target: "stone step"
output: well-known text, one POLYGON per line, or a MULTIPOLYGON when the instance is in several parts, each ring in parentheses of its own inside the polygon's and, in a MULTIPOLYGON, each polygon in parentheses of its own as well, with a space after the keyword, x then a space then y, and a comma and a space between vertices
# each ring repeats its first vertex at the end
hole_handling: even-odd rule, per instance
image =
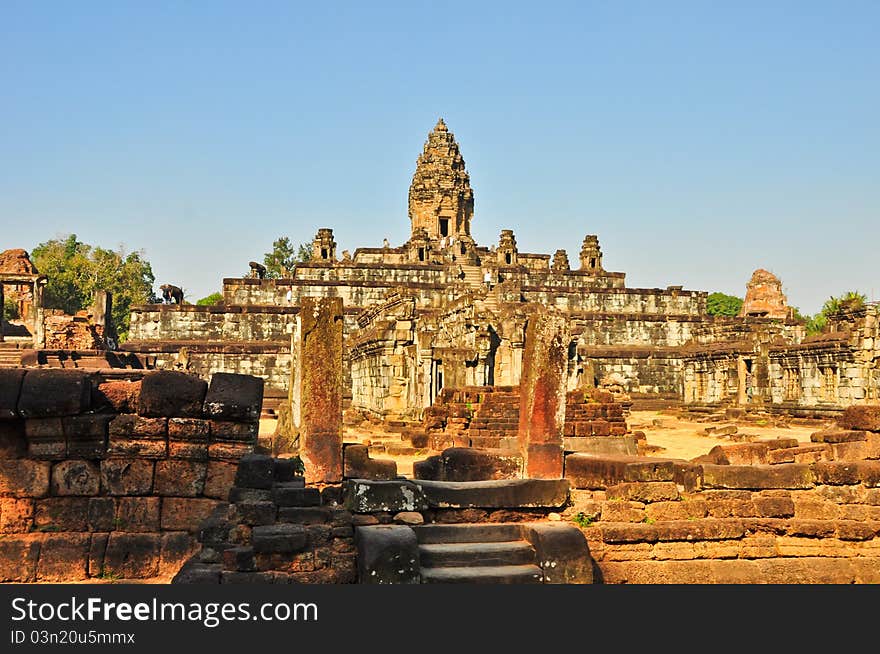
POLYGON ((414 528, 419 544, 482 543, 519 541, 522 537, 521 529, 519 525, 507 523, 492 523, 488 524, 437 524, 421 525, 414 528))
POLYGON ((423 568, 421 572, 422 583, 454 583, 477 584, 542 584, 543 577, 541 569, 534 565, 516 565, 512 566, 453 567, 429 568, 423 568))
POLYGON ((385 454, 392 456, 411 456, 424 455, 428 452, 427 448, 416 448, 408 444, 397 442, 395 443, 389 443, 385 445, 385 454))
POLYGON ((535 550, 530 544, 522 540, 512 541, 468 543, 443 543, 423 544, 419 546, 421 566, 429 568, 460 567, 485 567, 526 565, 535 563, 535 550))

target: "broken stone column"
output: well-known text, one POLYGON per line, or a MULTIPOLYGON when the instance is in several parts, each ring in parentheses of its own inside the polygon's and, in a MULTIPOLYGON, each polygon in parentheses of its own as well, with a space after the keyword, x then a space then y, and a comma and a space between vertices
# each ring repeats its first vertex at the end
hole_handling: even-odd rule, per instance
POLYGON ((343 325, 343 307, 341 298, 303 298, 298 320, 299 339, 295 375, 299 391, 298 411, 300 422, 300 455, 305 467, 305 475, 308 482, 340 482, 343 475, 342 450, 343 325))
POLYGON ((92 324, 98 327, 104 341, 106 349, 111 350, 115 350, 117 346, 117 337, 114 324, 112 318, 112 293, 104 290, 95 291, 94 299, 90 311, 92 324))
POLYGON ((520 412, 518 432, 520 448, 524 461, 525 476, 532 478, 559 478, 563 476, 563 433, 566 399, 566 375, 569 339, 567 321, 563 315, 539 309, 529 316, 526 332, 520 386, 520 412))

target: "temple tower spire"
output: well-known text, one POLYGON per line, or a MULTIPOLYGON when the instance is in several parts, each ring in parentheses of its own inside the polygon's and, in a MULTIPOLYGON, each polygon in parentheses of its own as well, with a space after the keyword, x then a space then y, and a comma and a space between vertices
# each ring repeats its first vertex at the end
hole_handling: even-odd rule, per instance
POLYGON ((419 158, 409 191, 408 207, 412 234, 423 228, 431 239, 470 237, 470 223, 473 213, 473 193, 466 168, 453 134, 449 130, 441 117, 430 133, 419 158))

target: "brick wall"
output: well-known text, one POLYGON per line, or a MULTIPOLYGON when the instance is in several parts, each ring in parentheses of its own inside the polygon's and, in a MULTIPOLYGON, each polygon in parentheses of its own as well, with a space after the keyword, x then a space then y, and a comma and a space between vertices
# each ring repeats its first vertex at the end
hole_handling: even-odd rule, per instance
POLYGON ((219 504, 225 504, 240 456, 252 452, 256 444, 263 387, 261 378, 216 373, 209 384, 193 375, 167 371, 146 372, 140 381, 106 380, 101 374, 70 370, 38 369, 0 369, 0 581, 79 581, 90 578, 149 578, 173 573, 195 549, 198 526, 219 504))
POLYGON ((798 444, 790 439, 718 447, 698 462, 642 457, 592 457, 571 454, 566 461, 566 474, 576 489, 563 516, 580 525, 605 583, 880 583, 880 407, 855 407, 845 412, 840 429, 814 434, 811 445, 798 444))

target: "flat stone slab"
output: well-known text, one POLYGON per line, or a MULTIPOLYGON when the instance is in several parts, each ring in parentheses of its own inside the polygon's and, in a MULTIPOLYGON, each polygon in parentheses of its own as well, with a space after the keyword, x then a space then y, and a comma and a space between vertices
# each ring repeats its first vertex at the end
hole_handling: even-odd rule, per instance
POLYGON ((697 468, 686 460, 636 456, 614 455, 596 455, 575 453, 565 457, 565 477, 571 480, 574 488, 599 489, 625 482, 681 481, 688 475, 689 469, 697 468))
POLYGON ((399 512, 422 511, 429 507, 423 491, 416 483, 406 480, 397 480, 387 481, 363 479, 352 479, 344 481, 344 503, 347 509, 356 513, 368 513, 380 511, 399 512))
POLYGON ((575 452, 602 455, 637 455, 638 449, 635 437, 631 435, 623 436, 603 436, 569 437, 563 438, 563 448, 565 452, 575 452))
POLYGON ((814 472, 808 464, 791 463, 774 465, 714 465, 706 464, 702 465, 703 477, 703 487, 708 488, 759 490, 764 489, 808 489, 813 487, 815 480, 814 472))
POLYGON ((429 507, 434 508, 503 508, 540 507, 555 508, 563 506, 568 501, 570 484, 567 479, 514 479, 465 482, 453 482, 418 480, 415 482, 421 489, 429 507))

